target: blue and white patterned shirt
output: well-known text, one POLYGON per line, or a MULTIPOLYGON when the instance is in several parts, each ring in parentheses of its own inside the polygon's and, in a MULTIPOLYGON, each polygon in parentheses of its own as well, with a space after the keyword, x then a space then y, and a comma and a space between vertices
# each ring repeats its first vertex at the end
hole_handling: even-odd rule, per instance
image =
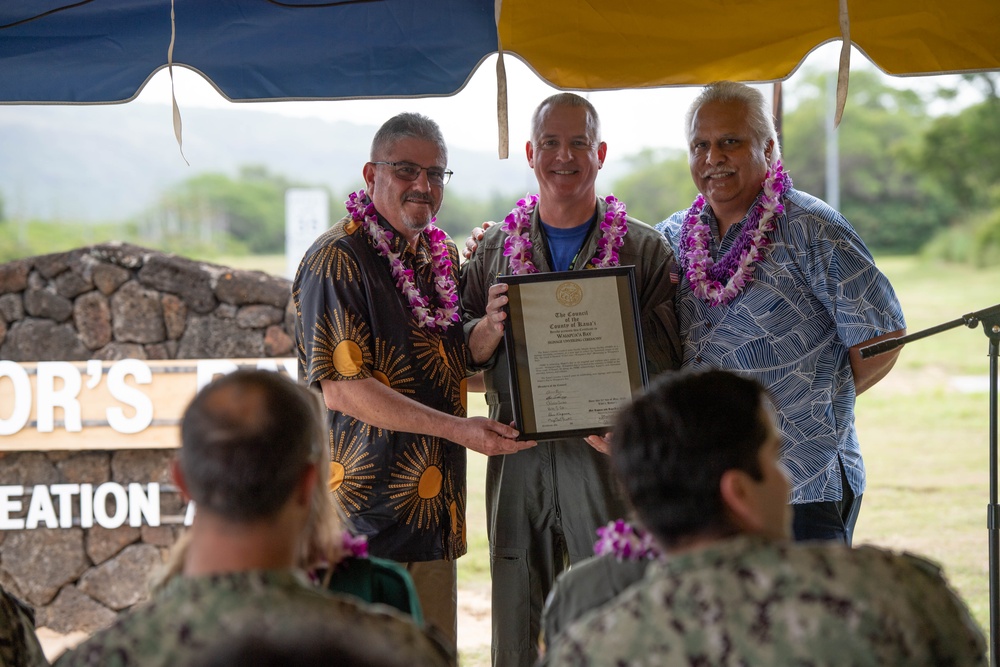
MULTIPOLYGON (((782 439, 781 458, 791 480, 791 504, 842 500, 842 484, 837 462, 839 456, 852 489, 857 496, 865 491, 865 471, 854 424, 855 388, 849 358, 849 348, 877 336, 905 328, 905 319, 892 286, 876 266, 867 247, 845 218, 821 200, 791 188, 784 196, 785 214, 775 218, 775 229, 767 235, 772 242, 755 268, 752 281, 729 304, 712 307, 694 295, 686 277, 681 275, 677 298, 678 317, 684 346, 683 367, 713 367, 736 371, 759 380, 774 397, 782 439)), ((729 250, 747 219, 731 227, 718 245, 718 223, 707 205, 703 217, 714 232, 710 247, 713 259, 729 250)), ((676 251, 684 210, 657 225, 676 251)))

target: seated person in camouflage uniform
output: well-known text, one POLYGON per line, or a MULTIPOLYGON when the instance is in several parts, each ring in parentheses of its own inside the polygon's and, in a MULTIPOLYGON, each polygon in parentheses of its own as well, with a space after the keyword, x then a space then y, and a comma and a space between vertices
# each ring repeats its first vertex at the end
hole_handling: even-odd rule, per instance
POLYGON ((196 396, 185 412, 181 426, 182 447, 172 474, 183 495, 198 504, 180 575, 172 578, 147 603, 120 615, 116 622, 59 659, 57 666, 98 665, 102 667, 188 665, 216 645, 251 632, 263 637, 291 635, 301 626, 322 627, 326 633, 350 635, 357 643, 388 645, 420 665, 447 665, 456 662, 406 618, 383 607, 368 606, 353 599, 331 595, 310 585, 303 572, 296 567, 318 496, 313 490, 325 474, 325 433, 319 396, 277 374, 263 371, 238 371, 212 382, 196 396))
POLYGON ((214 646, 185 667, 322 667, 326 666, 345 667, 419 667, 412 657, 401 653, 396 647, 384 643, 358 642, 353 634, 348 632, 330 633, 323 624, 302 623, 292 633, 280 636, 245 633, 230 638, 214 646))
POLYGON ((541 618, 541 643, 543 647, 551 645, 566 628, 584 615, 609 602, 643 577, 647 569, 661 553, 654 543, 640 544, 650 536, 635 525, 619 520, 600 530, 609 531, 621 524, 627 533, 616 540, 615 548, 601 549, 609 542, 603 535, 595 545, 595 556, 576 563, 559 575, 545 603, 541 618), (631 548, 621 548, 626 544, 631 548))
POLYGON ((34 630, 33 612, 23 603, 0 587, 0 665, 7 667, 44 667, 49 664, 45 657, 34 630))
POLYGON ((583 616, 555 638, 545 658, 548 665, 600 665, 649 664, 651 659, 665 665, 986 665, 985 640, 960 599, 950 590, 937 567, 928 561, 867 546, 854 549, 836 543, 791 543, 787 477, 778 462, 781 441, 774 424, 773 408, 761 385, 723 370, 664 375, 620 414, 613 432, 611 460, 643 525, 651 532, 666 555, 648 567, 642 579, 605 605, 583 616))

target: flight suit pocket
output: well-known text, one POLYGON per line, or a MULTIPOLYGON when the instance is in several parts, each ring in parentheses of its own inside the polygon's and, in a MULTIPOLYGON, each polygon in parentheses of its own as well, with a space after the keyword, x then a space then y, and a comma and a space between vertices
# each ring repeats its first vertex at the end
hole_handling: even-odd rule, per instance
POLYGON ((527 651, 530 645, 529 590, 529 577, 525 549, 498 548, 491 551, 493 651, 527 651))

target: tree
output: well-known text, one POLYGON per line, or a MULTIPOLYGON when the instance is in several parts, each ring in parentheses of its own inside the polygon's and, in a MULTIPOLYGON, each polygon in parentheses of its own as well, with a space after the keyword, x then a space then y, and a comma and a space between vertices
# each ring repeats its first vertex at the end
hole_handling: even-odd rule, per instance
POLYGON ((986 100, 997 100, 1000 96, 1000 73, 994 72, 980 72, 961 75, 961 79, 965 82, 979 89, 985 96, 986 100))
POLYGON ((953 198, 958 209, 967 214, 971 211, 990 207, 1000 203, 1000 99, 993 96, 978 104, 966 108, 957 114, 937 118, 925 135, 918 161, 922 168, 940 182, 953 198))
POLYGON ((676 211, 687 208, 697 194, 697 190, 691 178, 687 157, 684 151, 677 149, 658 151, 647 149, 627 159, 632 170, 613 184, 613 191, 617 197, 626 203, 628 214, 651 225, 655 225, 676 211))
MULTIPOLYGON (((956 215, 954 202, 918 163, 921 135, 931 123, 924 102, 916 92, 891 87, 873 70, 852 71, 847 111, 838 130, 840 165, 840 210, 873 250, 911 252, 917 250, 956 215)), ((825 199, 825 122, 827 106, 825 78, 835 73, 812 72, 807 74, 788 96, 798 102, 785 116, 782 141, 783 161, 798 188, 825 199)))
POLYGON ((447 232, 456 243, 461 251, 465 240, 472 229, 478 226, 484 221, 502 221, 522 195, 516 195, 493 192, 488 199, 473 199, 450 192, 445 195, 444 203, 437 216, 436 225, 447 232))
POLYGON ((177 249, 197 247, 222 249, 229 252, 280 253, 284 248, 284 192, 295 185, 282 175, 272 174, 262 165, 241 166, 236 179, 217 173, 204 173, 186 180, 166 192, 140 223, 152 239, 177 249))
MULTIPOLYGON (((982 266, 995 264, 1000 256, 1000 73, 981 73, 962 76, 966 87, 973 87, 984 96, 983 101, 954 113, 936 118, 924 136, 917 163, 938 182, 957 212, 949 229, 941 231, 927 249, 928 254, 936 258, 982 266)), ((937 93, 948 99, 959 96, 959 88, 941 88, 937 93)))

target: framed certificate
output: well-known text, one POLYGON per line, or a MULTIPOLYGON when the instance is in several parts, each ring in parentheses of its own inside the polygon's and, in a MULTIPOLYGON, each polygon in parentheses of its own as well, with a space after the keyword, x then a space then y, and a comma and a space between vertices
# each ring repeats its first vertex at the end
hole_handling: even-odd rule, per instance
POLYGON ((508 283, 507 325, 504 332, 504 342, 508 358, 514 418, 522 440, 547 440, 602 434, 609 429, 619 408, 647 383, 633 266, 614 268, 498 277, 498 282, 508 283))

